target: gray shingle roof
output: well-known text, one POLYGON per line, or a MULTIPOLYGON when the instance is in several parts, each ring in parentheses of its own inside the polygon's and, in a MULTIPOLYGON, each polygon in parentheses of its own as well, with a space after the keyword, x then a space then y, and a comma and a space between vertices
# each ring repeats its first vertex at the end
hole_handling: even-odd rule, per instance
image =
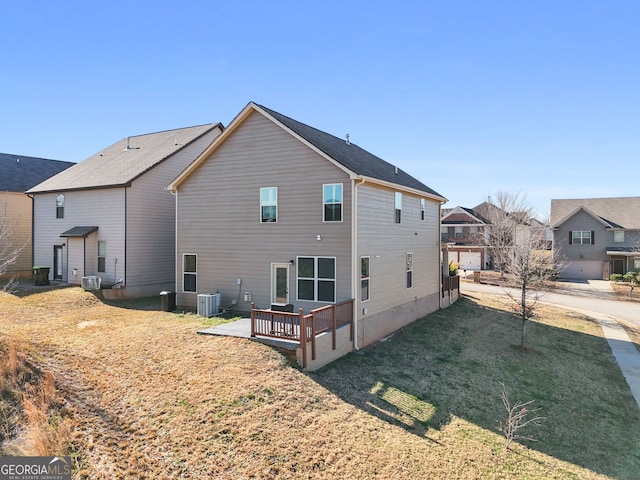
POLYGON ((217 123, 171 130, 136 136, 127 137, 29 190, 29 193, 125 186, 144 173, 165 159, 183 148, 209 131, 217 127, 222 129, 222 125, 217 123))
POLYGON ((610 225, 614 228, 634 229, 640 229, 640 197, 620 197, 616 198, 567 199, 555 199, 551 200, 551 216, 550 223, 552 227, 558 226, 558 223, 566 219, 566 217, 581 207, 583 207, 599 217, 602 221, 610 225))
POLYGON ((74 163, 49 159, 9 154, 0 153, 0 191, 18 192, 22 193, 49 178, 74 165, 74 163))
POLYGON ((85 238, 92 233, 98 230, 100 228, 97 226, 76 226, 60 234, 60 237, 80 237, 85 238))
POLYGON ((355 174, 368 177, 403 186, 443 198, 440 194, 405 172, 386 161, 366 151, 355 144, 346 142, 346 141, 299 122, 263 106, 257 105, 280 123, 298 135, 355 174))

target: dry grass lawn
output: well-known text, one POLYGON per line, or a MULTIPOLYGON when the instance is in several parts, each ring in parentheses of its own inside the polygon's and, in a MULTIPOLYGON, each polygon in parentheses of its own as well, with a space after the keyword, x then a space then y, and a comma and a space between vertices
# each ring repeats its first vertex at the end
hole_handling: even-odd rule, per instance
MULTIPOLYGON (((76 463, 74 478, 358 479, 597 478, 636 478, 640 468, 640 413, 597 326, 587 318, 544 307, 540 319, 529 327, 529 350, 524 354, 511 346, 519 341, 519 325, 493 296, 468 297, 403 329, 385 342, 347 356, 310 375, 289 364, 287 357, 267 346, 247 340, 196 335, 204 320, 194 315, 160 312, 158 298, 110 305, 76 287, 18 297, 0 292, 0 344, 16 343, 34 365, 54 376, 57 399, 56 422, 70 427, 68 450, 49 453, 72 455, 76 463), (538 442, 522 441, 506 452, 497 424, 505 417, 500 401, 500 381, 505 383, 512 400, 533 400, 547 419, 542 426, 528 431, 538 442)), ((20 436, 4 445, 13 448, 22 441, 20 436)))

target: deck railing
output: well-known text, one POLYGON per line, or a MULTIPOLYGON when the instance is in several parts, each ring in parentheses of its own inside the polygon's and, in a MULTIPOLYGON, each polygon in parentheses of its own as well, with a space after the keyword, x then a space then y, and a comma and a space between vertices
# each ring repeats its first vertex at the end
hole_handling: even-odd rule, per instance
POLYGON ((336 350, 336 333, 338 328, 350 324, 350 340, 353 341, 353 300, 348 300, 334 305, 329 305, 312 310, 306 316, 301 308, 295 313, 256 309, 252 302, 251 307, 251 337, 259 336, 277 338, 290 341, 299 342, 302 349, 303 368, 306 368, 307 347, 310 342, 312 360, 316 359, 316 336, 328 332, 332 334, 332 348, 336 350))

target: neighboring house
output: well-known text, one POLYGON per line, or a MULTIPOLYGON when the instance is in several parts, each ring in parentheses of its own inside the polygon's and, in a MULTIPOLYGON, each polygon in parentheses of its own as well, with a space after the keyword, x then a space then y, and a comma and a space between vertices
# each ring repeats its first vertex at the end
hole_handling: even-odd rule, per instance
POLYGON ((474 209, 457 206, 450 209, 443 209, 441 221, 441 240, 448 245, 448 260, 459 264, 461 270, 483 270, 489 268, 491 260, 486 246, 489 239, 489 225, 485 218, 474 209))
POLYGON ((526 212, 506 212, 501 208, 489 202, 483 202, 473 208, 457 207, 449 209, 443 209, 441 223, 441 240, 447 247, 449 260, 458 263, 461 270, 481 270, 497 268, 494 262, 496 258, 491 257, 491 248, 500 248, 494 242, 500 245, 522 245, 530 237, 530 233, 535 230, 540 230, 537 234, 545 235, 545 224, 534 218, 529 217, 526 212))
POLYGON ((440 242, 439 231, 440 205, 446 200, 440 194, 391 164, 367 152, 356 145, 318 130, 254 103, 249 103, 207 150, 167 186, 177 197, 177 305, 196 307, 198 294, 220 292, 222 307, 232 306, 239 311, 250 311, 252 302, 261 309, 286 305, 305 311, 354 299, 355 348, 362 347, 439 308, 441 296, 440 242))
POLYGON ((81 285, 83 277, 100 277, 103 287, 114 287, 105 295, 130 298, 157 294, 162 290, 174 290, 175 220, 175 200, 165 188, 166 184, 199 155, 223 130, 222 124, 209 124, 125 138, 29 190, 34 199, 34 263, 50 267, 50 279, 81 285))
POLYGON ((566 265, 560 276, 567 278, 594 279, 608 279, 611 273, 623 274, 629 271, 640 271, 640 197, 626 197, 622 198, 558 199, 551 201, 551 227, 553 231, 553 249, 561 252, 566 259, 566 265))
POLYGON ((24 192, 39 183, 74 165, 74 163, 48 159, 0 153, 0 222, 5 232, 12 232, 11 245, 8 246, 8 250, 20 249, 20 253, 16 262, 9 265, 5 276, 23 278, 31 276, 33 264, 32 258, 32 200, 24 192))

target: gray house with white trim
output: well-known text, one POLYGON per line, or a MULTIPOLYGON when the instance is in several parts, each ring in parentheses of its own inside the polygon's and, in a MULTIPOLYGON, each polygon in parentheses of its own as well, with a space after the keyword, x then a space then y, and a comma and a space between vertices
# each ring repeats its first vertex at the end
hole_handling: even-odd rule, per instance
POLYGON ((560 250, 568 262, 561 275, 565 278, 592 279, 609 279, 610 274, 615 273, 623 274, 629 271, 640 271, 640 197, 622 197, 618 198, 556 199, 551 201, 551 216, 550 223, 553 233, 553 250, 560 250))
POLYGON ((34 264, 50 267, 50 279, 81 285, 83 277, 100 277, 103 286, 114 287, 109 291, 105 290, 105 296, 128 298, 157 295, 161 290, 174 290, 175 216, 175 200, 165 188, 166 184, 199 155, 223 130, 222 124, 209 124, 136 136, 126 137, 83 161, 30 189, 27 193, 33 197, 33 226, 34 264))
POLYGON ((219 293, 223 307, 249 312, 252 301, 257 308, 290 306, 307 312, 312 309, 354 299, 355 338, 354 347, 362 347, 439 308, 441 299, 440 238, 440 210, 444 197, 400 169, 353 144, 251 102, 236 117, 219 137, 190 165, 168 185, 177 201, 176 280, 178 305, 196 307, 198 294, 219 293))

